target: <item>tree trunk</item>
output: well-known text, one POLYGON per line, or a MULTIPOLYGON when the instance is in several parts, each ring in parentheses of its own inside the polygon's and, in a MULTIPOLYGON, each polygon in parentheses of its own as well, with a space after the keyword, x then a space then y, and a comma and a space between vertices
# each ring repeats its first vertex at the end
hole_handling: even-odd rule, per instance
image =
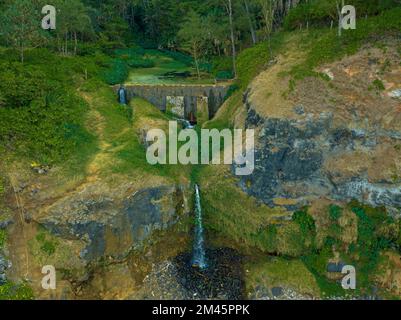
POLYGON ((255 45, 257 42, 257 38, 253 22, 251 14, 250 15, 248 0, 244 0, 244 5, 245 11, 247 15, 250 31, 252 39, 253 44, 255 45))
POLYGON ((21 63, 24 63, 24 48, 25 47, 21 46, 20 51, 20 55, 21 63))
POLYGON ((78 42, 77 37, 77 33, 78 32, 74 31, 74 55, 77 55, 77 46, 78 42))
POLYGON ((198 59, 197 50, 196 44, 194 44, 193 47, 193 54, 195 62, 195 64, 197 72, 198 80, 200 80, 200 72, 198 59))
MULTIPOLYGON (((341 37, 342 35, 342 7, 340 7, 340 2, 338 1, 336 2, 337 8, 339 22, 338 20, 338 36, 341 37)), ((344 0, 342 1, 343 7, 344 5, 344 0)))
POLYGON ((58 34, 57 37, 57 46, 60 54, 61 52, 62 54, 62 45, 60 43, 60 39, 58 34))
POLYGON ((273 59, 272 58, 271 35, 273 27, 273 23, 274 15, 272 3, 273 0, 268 0, 268 3, 265 2, 262 8, 262 12, 265 24, 266 41, 267 40, 268 41, 269 59, 273 59))
POLYGON ((232 2, 231 0, 227 0, 227 9, 229 17, 230 28, 231 36, 232 56, 233 62, 233 70, 235 78, 237 78, 236 59, 236 54, 235 39, 234 32, 233 17, 232 2))
POLYGON ((65 37, 65 55, 68 55, 68 32, 66 32, 65 37))

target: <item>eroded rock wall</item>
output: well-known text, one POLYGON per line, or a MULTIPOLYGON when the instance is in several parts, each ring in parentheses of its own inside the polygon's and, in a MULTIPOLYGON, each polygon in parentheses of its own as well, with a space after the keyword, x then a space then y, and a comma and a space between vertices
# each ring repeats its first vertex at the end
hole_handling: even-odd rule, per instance
POLYGON ((121 200, 104 197, 100 195, 92 197, 83 197, 79 194, 75 194, 54 204, 44 216, 38 218, 37 222, 54 235, 66 239, 85 239, 86 247, 81 251, 80 257, 88 261, 94 261, 107 255, 117 259, 122 259, 133 249, 140 246, 147 239, 151 236, 154 231, 167 229, 176 223, 184 213, 185 209, 184 193, 182 188, 173 185, 142 189, 121 200))
POLYGON ((324 198, 346 202, 354 199, 372 206, 385 206, 391 213, 398 214, 401 206, 401 153, 400 100, 391 93, 400 86, 401 72, 399 65, 399 55, 390 47, 384 54, 376 49, 364 49, 357 54, 323 67, 321 71, 331 76, 329 80, 310 78, 299 81, 295 89, 282 104, 269 104, 270 99, 261 99, 269 90, 269 71, 259 76, 244 97, 246 112, 245 128, 256 129, 256 156, 255 170, 251 176, 243 177, 240 183, 243 190, 271 206, 284 204, 288 209, 295 209, 308 204, 317 199, 324 198), (373 84, 380 81, 384 85, 384 89, 375 89, 373 84), (260 83, 266 83, 268 87, 261 87, 260 83))

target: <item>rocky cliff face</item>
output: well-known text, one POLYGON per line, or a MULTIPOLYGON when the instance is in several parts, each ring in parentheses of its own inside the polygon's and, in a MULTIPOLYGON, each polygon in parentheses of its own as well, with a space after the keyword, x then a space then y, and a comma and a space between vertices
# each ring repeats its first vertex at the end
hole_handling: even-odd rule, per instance
POLYGON ((271 70, 261 74, 250 87, 244 98, 247 114, 244 127, 257 129, 256 167, 253 175, 242 179, 240 184, 243 190, 271 206, 282 205, 290 209, 298 208, 320 198, 327 198, 339 201, 346 201, 354 199, 373 206, 385 206, 396 214, 401 206, 401 130, 400 119, 401 102, 394 94, 401 86, 401 75, 400 58, 395 48, 384 52, 378 49, 366 48, 356 55, 324 67, 319 71, 327 75, 327 80, 309 78, 298 82, 295 89, 281 105, 269 105, 269 99, 263 99, 268 91, 273 90, 271 70))
POLYGON ((84 249, 80 253, 80 257, 90 262, 105 256, 111 256, 116 259, 123 259, 132 249, 140 247, 142 243, 150 237, 154 231, 167 229, 176 223, 184 213, 186 204, 183 188, 172 185, 143 189, 136 192, 123 199, 116 199, 100 195, 91 195, 90 190, 86 190, 87 194, 74 194, 53 204, 43 216, 39 216, 36 221, 54 235, 66 239, 75 240, 84 239, 85 243, 84 249))
MULTIPOLYGON (((17 216, 7 230, 9 239, 7 249, 7 260, 0 247, 0 284, 7 279, 17 281, 22 273, 29 280, 37 299, 65 299, 84 298, 125 299, 141 287, 143 279, 153 264, 169 258, 186 249, 187 236, 185 219, 190 209, 188 205, 189 190, 185 185, 167 181, 139 186, 135 183, 125 180, 116 185, 99 180, 85 183, 70 192, 63 193, 60 197, 48 199, 46 192, 35 194, 24 212, 24 220, 17 216), (57 290, 49 292, 41 289, 42 269, 46 265, 53 265, 57 271, 57 290), (169 241, 180 244, 170 248, 162 243, 169 241)), ((31 194, 28 186, 18 194, 27 198, 31 194)))

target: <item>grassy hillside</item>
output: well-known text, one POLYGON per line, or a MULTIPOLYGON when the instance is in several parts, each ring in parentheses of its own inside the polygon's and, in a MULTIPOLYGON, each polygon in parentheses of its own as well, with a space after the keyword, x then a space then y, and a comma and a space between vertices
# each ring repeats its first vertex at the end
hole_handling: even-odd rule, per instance
MULTIPOLYGON (((43 206, 76 191, 81 187, 99 182, 117 187, 124 183, 136 190, 143 188, 175 184, 186 185, 190 168, 179 166, 152 166, 147 163, 144 136, 146 128, 163 128, 167 130, 169 117, 142 99, 133 99, 129 106, 120 105, 113 90, 103 80, 103 73, 107 67, 108 57, 101 55, 78 57, 61 57, 46 50, 29 50, 24 65, 15 60, 8 50, 3 50, 0 59, 0 90, 1 94, 0 117, 0 220, 15 216, 18 226, 21 218, 11 208, 14 196, 21 197, 23 205, 27 207, 43 206), (13 193, 22 185, 28 185, 43 191, 39 197, 29 192, 19 195, 13 193), (46 168, 46 174, 38 174, 34 168, 46 168), (11 195, 7 200, 4 195, 11 195)), ((33 293, 28 282, 14 283, 9 281, 0 287, 0 299, 33 299, 33 293)), ((7 229, 0 231, 0 255, 13 242, 14 247, 29 246, 22 239, 20 234, 14 234, 22 240, 17 243, 10 237, 15 235, 7 229)), ((38 252, 46 256, 52 255, 55 249, 53 242, 43 241, 33 248, 33 256, 38 252)))
MULTIPOLYGON (((261 204, 241 191, 235 178, 230 177, 229 168, 214 167, 200 168, 197 175, 201 184, 206 223, 211 241, 215 246, 228 245, 255 256, 258 252, 273 253, 283 257, 283 262, 275 262, 283 267, 276 268, 270 262, 262 261, 250 262, 249 269, 269 268, 269 272, 261 273, 257 280, 251 271, 249 286, 261 282, 272 282, 285 283, 293 287, 319 291, 324 296, 342 296, 347 293, 332 280, 326 278, 327 261, 336 257, 331 248, 334 244, 339 249, 340 256, 346 261, 358 266, 361 271, 359 289, 356 295, 367 293, 378 269, 383 261, 383 252, 396 245, 398 236, 377 236, 380 228, 400 230, 396 221, 388 221, 380 208, 376 210, 353 203, 341 219, 339 224, 333 221, 329 223, 331 230, 315 228, 314 224, 329 217, 333 212, 332 207, 327 207, 312 216, 306 210, 293 217, 292 221, 281 222, 280 217, 289 213, 271 209, 261 204), (301 268, 311 282, 307 284, 297 282, 289 275, 297 268, 301 268), (347 239, 351 234, 359 240, 349 254, 347 239), (352 227, 354 219, 359 221, 359 227, 356 232, 352 227), (383 218, 371 220, 371 216, 381 216, 383 218), (364 242, 369 238, 369 244, 364 242)), ((274 35, 273 42, 274 57, 269 57, 266 42, 245 50, 238 56, 238 84, 240 89, 229 98, 214 119, 204 125, 208 128, 241 128, 244 124, 245 111, 243 103, 243 93, 252 81, 252 87, 258 88, 259 104, 265 108, 267 115, 271 109, 280 107, 301 80, 316 77, 326 79, 318 70, 323 64, 339 60, 346 55, 353 55, 366 44, 386 50, 383 39, 393 39, 398 36, 401 29, 401 9, 393 9, 374 17, 359 20, 357 30, 346 30, 341 38, 337 37, 337 30, 328 28, 311 28, 307 30, 282 31, 274 35), (253 80, 262 70, 267 70, 264 81, 253 80), (268 92, 264 85, 276 88, 276 92, 268 92), (278 56, 280 63, 275 61, 278 56)))

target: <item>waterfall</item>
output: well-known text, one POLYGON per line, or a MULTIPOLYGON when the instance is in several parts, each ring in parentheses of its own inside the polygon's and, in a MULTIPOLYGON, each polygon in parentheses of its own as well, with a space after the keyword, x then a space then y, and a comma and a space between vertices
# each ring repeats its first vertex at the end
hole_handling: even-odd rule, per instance
POLYGON ((183 129, 193 129, 196 127, 192 125, 188 120, 181 118, 175 118, 173 119, 182 124, 183 129))
POLYGON ((126 105, 127 104, 126 93, 125 89, 122 87, 121 86, 118 92, 119 96, 119 103, 122 104, 126 105))
POLYGON ((195 235, 192 262, 192 266, 201 269, 206 269, 207 267, 205 255, 204 241, 203 230, 202 217, 202 213, 200 193, 198 185, 195 185, 195 212, 196 216, 195 235))

